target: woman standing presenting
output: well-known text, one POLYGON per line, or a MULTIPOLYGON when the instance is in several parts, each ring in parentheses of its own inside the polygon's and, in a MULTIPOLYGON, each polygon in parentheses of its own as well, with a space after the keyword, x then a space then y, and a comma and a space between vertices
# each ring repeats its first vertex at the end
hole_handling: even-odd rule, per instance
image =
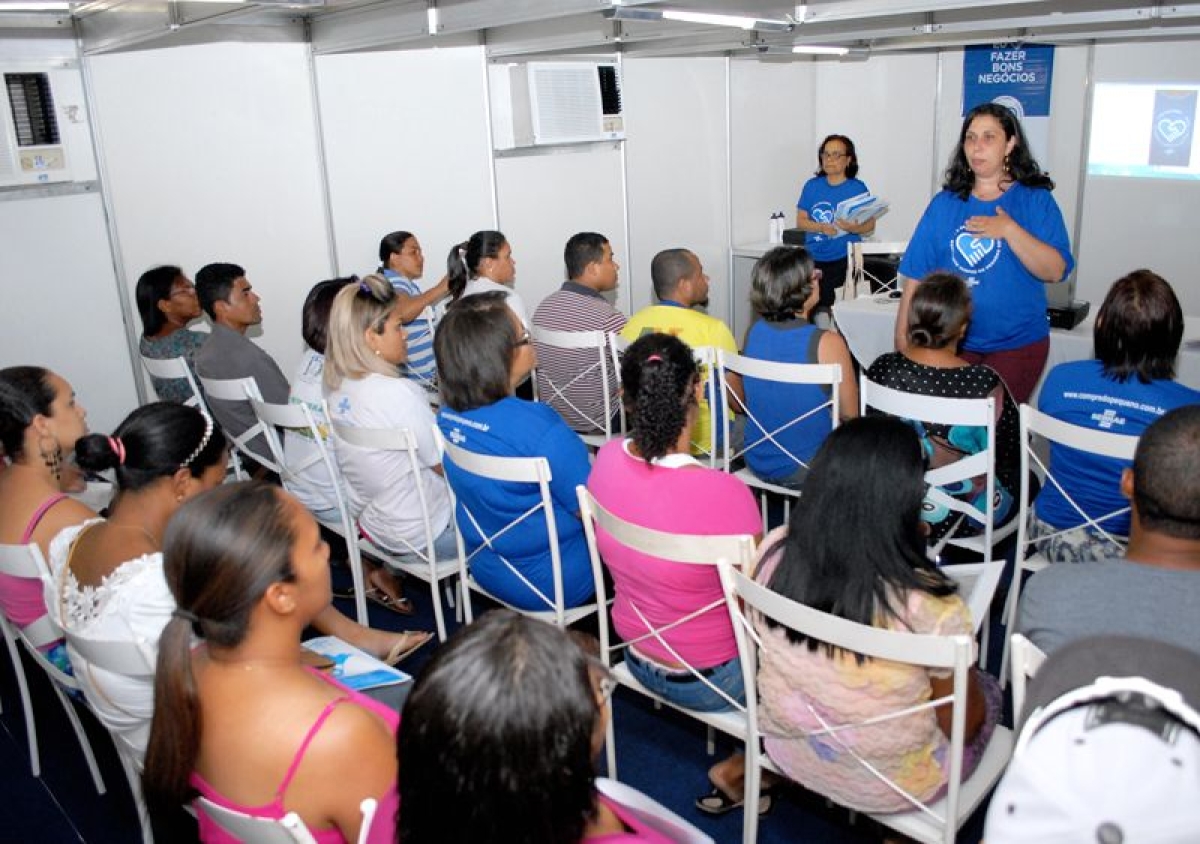
POLYGON ((826 137, 819 148, 817 172, 805 184, 797 203, 796 227, 806 232, 805 245, 821 273, 820 294, 816 309, 829 311, 834 303, 837 289, 843 286, 847 270, 847 244, 858 241, 874 232, 875 220, 857 223, 835 217, 838 203, 869 192, 867 186, 856 178, 859 167, 854 144, 847 136, 834 134, 826 137))
POLYGON ((940 193, 933 198, 915 230, 899 269, 905 283, 895 329, 896 349, 906 349, 909 305, 919 279, 939 270, 962 276, 971 288, 975 311, 960 354, 970 364, 986 363, 1002 376, 1017 404, 1028 401, 1044 367, 1050 345, 1044 284, 1062 281, 1074 267, 1062 214, 1051 195, 1054 183, 1033 158, 1020 123, 1012 110, 992 102, 974 107, 966 117, 940 193))

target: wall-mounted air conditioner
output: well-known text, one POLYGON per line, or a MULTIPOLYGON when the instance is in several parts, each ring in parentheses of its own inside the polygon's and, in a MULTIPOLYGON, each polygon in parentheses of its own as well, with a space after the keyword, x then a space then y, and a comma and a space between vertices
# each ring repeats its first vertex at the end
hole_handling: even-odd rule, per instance
POLYGON ((620 77, 616 63, 577 62, 538 62, 492 65, 489 69, 494 145, 496 149, 623 139, 624 135, 620 77))
POLYGON ((53 80, 57 73, 0 68, 0 187, 72 181, 74 175, 68 151, 68 129, 60 124, 56 102, 57 86, 53 80))

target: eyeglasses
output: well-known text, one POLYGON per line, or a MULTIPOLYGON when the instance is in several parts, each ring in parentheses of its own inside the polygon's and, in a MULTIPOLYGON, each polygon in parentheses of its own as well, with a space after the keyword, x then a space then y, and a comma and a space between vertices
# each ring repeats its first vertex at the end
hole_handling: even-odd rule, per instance
POLYGON ((829 159, 834 159, 834 160, 848 157, 848 153, 840 151, 825 151, 820 154, 822 158, 829 159))
POLYGON ((423 250, 419 247, 412 248, 406 247, 401 250, 399 254, 404 255, 408 255, 419 256, 423 255, 423 250))
POLYGON ((197 297, 197 293, 195 287, 184 287, 173 290, 169 295, 169 298, 173 298, 177 296, 197 297))
POLYGON ((529 345, 533 342, 529 331, 526 328, 514 344, 515 347, 519 347, 529 345))

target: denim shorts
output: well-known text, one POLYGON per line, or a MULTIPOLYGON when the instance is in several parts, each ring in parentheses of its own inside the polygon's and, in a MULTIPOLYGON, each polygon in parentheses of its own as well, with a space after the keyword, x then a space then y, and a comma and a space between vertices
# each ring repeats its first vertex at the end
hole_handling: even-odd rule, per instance
MULTIPOLYGON (((625 662, 634 678, 650 691, 668 701, 684 708, 702 712, 732 711, 734 707, 724 698, 690 672, 684 673, 669 671, 641 658, 630 648, 626 648, 625 662)), ((740 704, 745 706, 745 692, 740 658, 735 658, 713 667, 700 669, 706 680, 723 691, 740 704)))

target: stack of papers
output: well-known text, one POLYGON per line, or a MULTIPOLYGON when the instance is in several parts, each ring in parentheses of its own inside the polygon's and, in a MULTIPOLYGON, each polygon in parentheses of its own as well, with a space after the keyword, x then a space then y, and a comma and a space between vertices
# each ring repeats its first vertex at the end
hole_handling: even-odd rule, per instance
POLYGON ((333 661, 334 667, 327 672, 344 685, 354 690, 369 693, 371 697, 395 705, 394 700, 402 701, 407 695, 407 688, 412 682, 411 676, 385 663, 335 636, 324 636, 303 641, 304 647, 333 661))
MULTIPOLYGON (((845 220, 858 225, 880 217, 888 211, 890 205, 886 200, 879 198, 868 192, 866 192, 839 202, 835 210, 834 226, 840 220, 845 220)), ((838 237, 843 236, 848 232, 839 231, 838 237)))

